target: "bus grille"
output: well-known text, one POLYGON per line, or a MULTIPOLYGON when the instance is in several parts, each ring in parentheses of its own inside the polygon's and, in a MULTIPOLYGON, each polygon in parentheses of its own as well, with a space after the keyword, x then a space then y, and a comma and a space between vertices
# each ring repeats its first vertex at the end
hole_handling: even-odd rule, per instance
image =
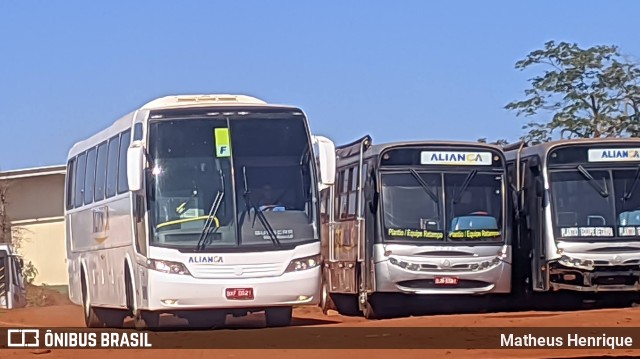
POLYGON ((284 269, 281 263, 276 263, 274 264, 257 264, 235 265, 222 265, 200 264, 196 264, 190 267, 189 269, 194 277, 205 278, 244 278, 271 277, 283 275, 284 269))

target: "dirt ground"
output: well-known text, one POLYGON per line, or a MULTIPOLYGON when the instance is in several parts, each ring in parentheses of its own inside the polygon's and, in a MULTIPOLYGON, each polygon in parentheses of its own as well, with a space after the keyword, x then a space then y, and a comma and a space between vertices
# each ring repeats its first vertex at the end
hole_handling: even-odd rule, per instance
MULTIPOLYGON (((0 354, 1 359, 44 358, 48 359, 77 358, 107 359, 141 358, 166 359, 184 356, 191 359, 206 358, 251 358, 262 359, 301 358, 310 359, 331 357, 370 358, 423 358, 428 356, 448 358, 570 358, 597 356, 640 357, 640 350, 570 350, 527 349, 523 350, 506 349, 498 350, 405 350, 399 348, 386 350, 315 350, 241 350, 219 349, 198 350, 178 349, 84 349, 74 350, 66 349, 40 350, 18 349, 1 349, 0 354)), ((530 312, 424 316, 371 321, 355 317, 344 317, 332 311, 326 316, 316 307, 305 307, 294 310, 294 326, 315 326, 358 327, 366 326, 407 327, 556 327, 637 327, 640 322, 640 308, 602 309, 567 312, 530 312)), ((41 290, 35 295, 40 299, 31 307, 20 309, 0 311, 0 327, 48 327, 83 327, 82 308, 69 303, 65 296, 58 293, 41 290)), ((264 324, 264 318, 260 313, 246 317, 228 319, 227 326, 231 328, 261 328, 264 324)), ((190 332, 180 333, 187 338, 190 332)))

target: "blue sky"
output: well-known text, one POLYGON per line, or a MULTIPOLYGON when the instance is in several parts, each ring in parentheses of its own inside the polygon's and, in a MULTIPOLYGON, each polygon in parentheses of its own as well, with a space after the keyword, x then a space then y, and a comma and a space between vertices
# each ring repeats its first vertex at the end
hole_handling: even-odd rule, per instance
POLYGON ((271 102, 298 105, 308 113, 313 132, 331 137, 338 145, 370 133, 376 143, 400 140, 435 139, 475 140, 479 137, 518 139, 525 120, 503 109, 507 102, 521 98, 532 73, 514 70, 514 63, 549 40, 576 42, 583 47, 599 44, 616 44, 628 55, 639 57, 640 3, 632 1, 540 1, 536 2, 500 1, 249 1, 45 1, 0 1, 0 171, 65 163, 67 153, 72 144, 96 132, 155 97, 186 93, 245 93, 271 102))

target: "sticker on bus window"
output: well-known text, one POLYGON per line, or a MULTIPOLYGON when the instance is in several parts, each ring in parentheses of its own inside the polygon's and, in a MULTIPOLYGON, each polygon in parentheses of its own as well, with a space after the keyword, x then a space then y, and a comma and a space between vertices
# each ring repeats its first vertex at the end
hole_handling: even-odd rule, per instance
POLYGON ((640 161, 640 148, 616 148, 612 149, 588 149, 588 162, 610 162, 633 161, 640 161))
POLYGON ((426 230, 418 229, 393 229, 389 228, 387 232, 389 236, 398 237, 402 237, 416 239, 434 239, 439 240, 444 239, 444 232, 426 230))
POLYGON ((619 230, 619 236, 622 237, 635 236, 639 236, 640 234, 640 227, 628 226, 622 226, 618 228, 619 230))
POLYGON ((215 137, 216 153, 216 157, 229 157, 231 154, 231 149, 229 137, 229 128, 215 128, 215 137))
POLYGON ((449 233, 449 238, 456 239, 468 239, 489 238, 501 237, 501 232, 496 230, 457 230, 449 233))
POLYGON ((614 231, 613 227, 568 227, 566 228, 561 228, 561 236, 566 238, 573 237, 614 237, 614 231))
POLYGON ((467 152, 445 151, 421 151, 421 164, 448 165, 492 165, 492 153, 488 152, 467 152))

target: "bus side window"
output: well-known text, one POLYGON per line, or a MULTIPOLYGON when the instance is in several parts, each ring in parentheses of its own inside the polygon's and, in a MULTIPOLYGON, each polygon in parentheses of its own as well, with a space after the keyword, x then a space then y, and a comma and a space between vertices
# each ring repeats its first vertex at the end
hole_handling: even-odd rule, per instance
POLYGON ((81 207, 83 205, 84 187, 86 167, 86 151, 77 157, 78 158, 76 167, 75 180, 74 198, 75 208, 81 207))
POLYGON ((75 191, 75 175, 76 157, 69 159, 67 167, 67 173, 65 177, 66 183, 66 209, 69 210, 74 208, 75 202, 75 195, 74 197, 75 191))
POLYGON ((95 183, 96 169, 96 160, 97 150, 95 146, 88 151, 87 158, 86 169, 84 195, 84 203, 85 205, 93 203, 95 183))
POLYGON ((107 161, 107 165, 106 186, 105 193, 107 198, 110 198, 116 195, 117 191, 118 167, 118 163, 119 137, 120 136, 116 135, 109 140, 108 148, 107 161))
POLYGON ((127 172, 127 150, 129 146, 131 139, 131 130, 126 130, 128 131, 123 132, 121 137, 119 153, 118 174, 117 193, 120 194, 128 191, 127 172))
POLYGON ((105 141, 99 145, 98 144, 97 156, 94 195, 94 203, 105 199, 106 170, 107 168, 107 141, 105 141))

